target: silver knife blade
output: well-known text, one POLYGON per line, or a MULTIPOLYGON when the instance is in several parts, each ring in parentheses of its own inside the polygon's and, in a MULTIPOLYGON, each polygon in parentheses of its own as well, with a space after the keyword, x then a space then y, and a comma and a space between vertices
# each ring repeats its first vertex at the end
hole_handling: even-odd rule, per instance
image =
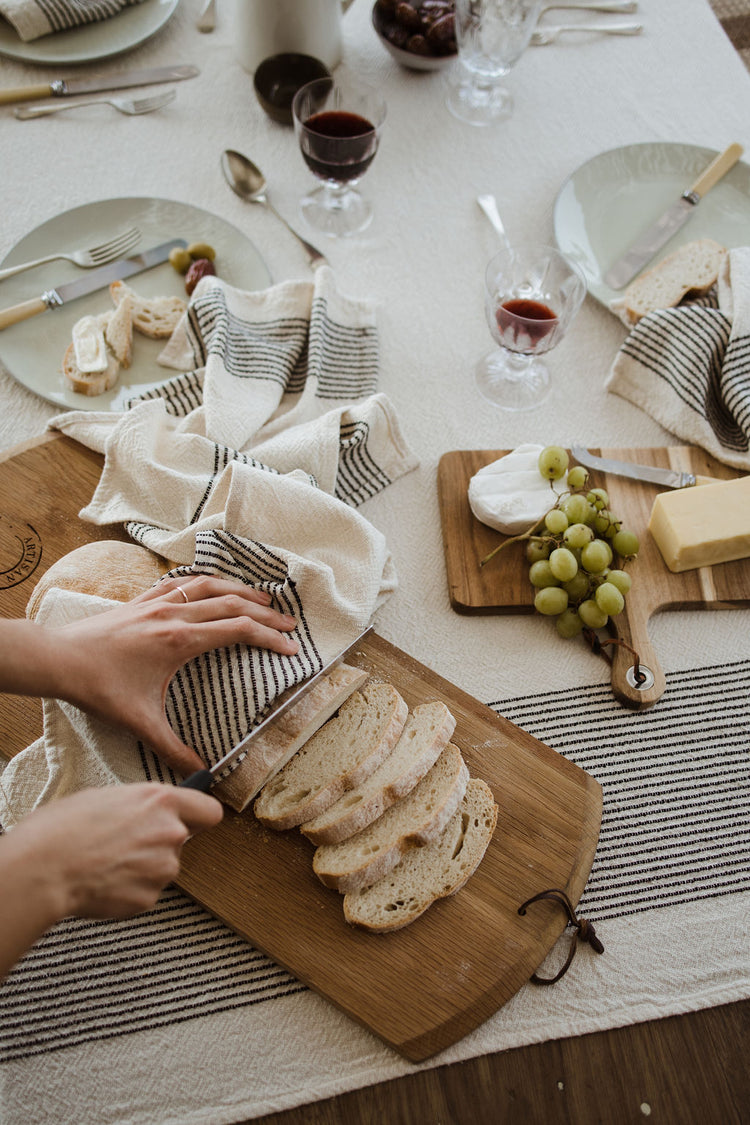
POLYGON ((586 448, 579 445, 571 445, 571 452, 576 461, 587 468, 654 484, 667 488, 678 489, 696 485, 696 478, 694 474, 647 465, 620 461, 593 455, 586 448))
POLYGON ((603 276, 604 283, 614 290, 623 289, 638 273, 690 218, 701 199, 738 161, 743 151, 741 145, 733 144, 711 162, 692 186, 688 189, 653 223, 641 234, 627 251, 612 264, 603 276))
POLYGON ((275 722, 296 703, 324 676, 340 664, 372 630, 371 626, 361 632, 351 644, 347 646, 315 674, 306 680, 289 694, 284 696, 271 712, 225 755, 207 771, 214 779, 242 754, 257 737, 271 724, 275 722))
POLYGON ((56 97, 64 97, 87 93, 162 83, 187 79, 197 76, 200 72, 196 66, 187 64, 132 71, 112 75, 81 79, 58 79, 48 82, 9 88, 0 88, 0 105, 46 98, 52 95, 56 97))

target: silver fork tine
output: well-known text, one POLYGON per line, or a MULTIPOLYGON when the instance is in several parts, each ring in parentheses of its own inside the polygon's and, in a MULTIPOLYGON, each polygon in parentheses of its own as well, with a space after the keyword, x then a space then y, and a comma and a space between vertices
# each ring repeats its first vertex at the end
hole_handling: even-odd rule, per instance
POLYGON ((159 93, 146 98, 136 99, 132 101, 131 112, 137 114, 147 113, 153 110, 164 106, 173 100, 176 95, 176 91, 172 89, 164 93, 159 93))
POLYGON ((119 256, 136 245, 140 238, 140 232, 138 228, 134 227, 107 242, 103 243, 89 251, 89 256, 97 265, 112 258, 119 256))

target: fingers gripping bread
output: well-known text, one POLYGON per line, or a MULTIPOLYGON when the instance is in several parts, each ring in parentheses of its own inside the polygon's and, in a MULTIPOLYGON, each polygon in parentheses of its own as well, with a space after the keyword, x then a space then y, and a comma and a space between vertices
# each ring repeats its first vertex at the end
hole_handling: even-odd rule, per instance
POLYGON ((302 824, 301 831, 315 844, 332 844, 343 840, 362 830, 413 788, 434 764, 455 730, 455 719, 444 703, 437 701, 418 705, 408 717, 396 747, 375 772, 360 785, 348 792, 315 819, 302 824))
POLYGON ((301 700, 287 711, 252 742, 246 756, 229 776, 214 787, 212 794, 237 811, 243 811, 264 785, 279 772, 307 740, 325 723, 353 692, 362 686, 368 677, 368 673, 342 663, 314 685, 301 700))
POLYGON ((280 830, 291 828, 315 817, 370 775, 393 750, 399 738, 407 717, 407 705, 394 687, 388 684, 367 684, 362 691, 351 694, 337 714, 310 739, 278 774, 263 788, 254 805, 255 816, 266 826, 280 830))
POLYGON ((436 900, 456 893, 474 872, 484 856, 496 826, 498 810, 491 791, 484 781, 471 778, 468 783, 462 803, 438 839, 425 847, 411 849, 388 875, 367 888, 344 895, 344 914, 347 922, 377 932, 385 932, 403 927, 416 919, 436 900))
POLYGON ((394 804, 364 830, 338 844, 324 845, 317 849, 313 861, 313 870, 323 884, 346 894, 370 885, 384 877, 410 848, 426 846, 440 836, 463 798, 469 778, 468 770, 457 747, 449 742, 433 766, 410 793, 394 804))

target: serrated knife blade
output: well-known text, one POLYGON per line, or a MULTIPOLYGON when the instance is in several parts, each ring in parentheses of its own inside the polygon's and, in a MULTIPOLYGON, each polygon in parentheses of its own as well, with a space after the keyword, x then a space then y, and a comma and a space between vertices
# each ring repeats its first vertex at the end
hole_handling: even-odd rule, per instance
POLYGON ((50 309, 54 309, 104 288, 113 282, 138 274, 166 261, 172 248, 186 248, 186 239, 174 238, 143 252, 124 258, 46 291, 42 295, 0 311, 0 330, 50 309))
POLYGON ((197 76, 200 72, 198 67, 190 64, 184 64, 145 69, 89 78, 57 79, 51 82, 12 88, 0 89, 0 105, 49 97, 65 97, 96 92, 122 89, 188 79, 197 76))
POLYGON ((638 273, 690 218, 701 199, 737 162, 743 153, 742 145, 734 143, 714 159, 691 186, 653 223, 643 233, 622 256, 615 261, 603 275, 605 284, 616 291, 626 286, 638 273))

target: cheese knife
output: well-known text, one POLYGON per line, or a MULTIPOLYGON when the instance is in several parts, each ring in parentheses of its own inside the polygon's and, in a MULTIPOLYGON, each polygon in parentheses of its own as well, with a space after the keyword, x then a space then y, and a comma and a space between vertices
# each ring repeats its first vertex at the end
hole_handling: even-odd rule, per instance
POLYGON ((738 161, 743 152, 742 146, 734 143, 714 159, 691 186, 634 242, 630 249, 614 262, 603 276, 604 283, 614 290, 623 289, 636 275, 690 218, 701 199, 738 161))
POLYGON ((697 476, 691 473, 631 462, 625 462, 593 455, 586 448, 579 445, 571 445, 571 452, 576 461, 587 468, 657 485, 665 488, 678 489, 703 484, 717 483, 716 478, 697 476))
POLYGON ((102 77, 66 79, 57 79, 52 82, 4 89, 0 89, 0 105, 49 97, 67 97, 96 92, 135 87, 187 79, 197 76, 200 72, 196 66, 187 64, 161 67, 132 71, 102 77))
POLYGON ((242 754, 246 752, 253 741, 271 724, 275 723, 286 711, 299 702, 318 681, 342 662, 345 658, 373 630, 371 626, 361 632, 351 644, 347 646, 315 674, 289 693, 285 693, 270 713, 224 756, 210 768, 197 770, 180 782, 180 787, 190 788, 208 792, 219 779, 219 775, 242 754))
POLYGON ((172 248, 186 248, 186 239, 176 238, 160 244, 148 250, 119 260, 74 280, 46 291, 39 297, 25 301, 0 311, 0 330, 50 309, 54 309, 108 286, 112 282, 138 274, 166 261, 172 248))

